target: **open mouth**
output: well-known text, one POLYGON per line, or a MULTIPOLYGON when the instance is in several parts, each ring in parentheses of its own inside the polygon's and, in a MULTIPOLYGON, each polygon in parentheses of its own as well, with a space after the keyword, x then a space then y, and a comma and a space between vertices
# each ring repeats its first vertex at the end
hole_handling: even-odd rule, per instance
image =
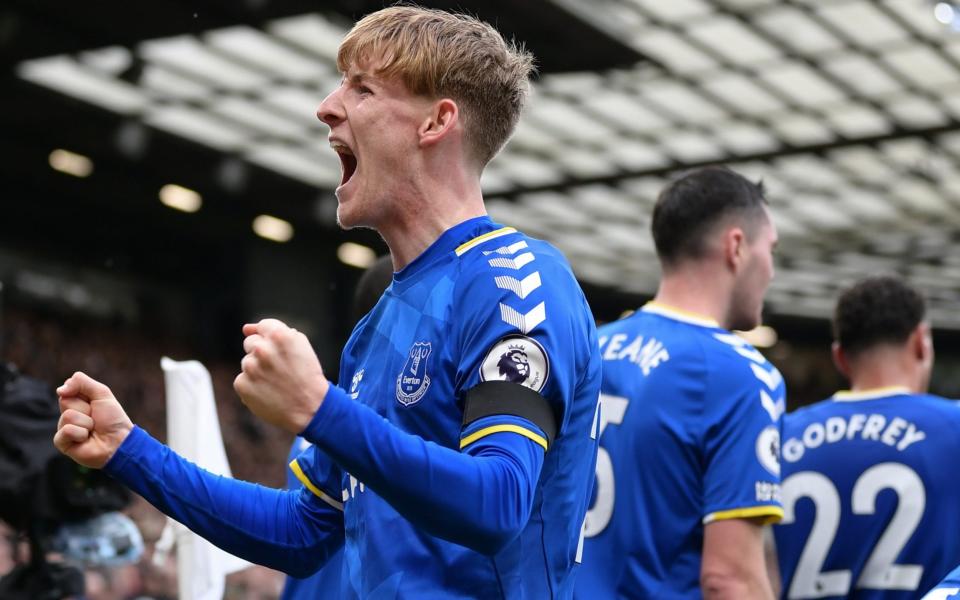
POLYGON ((341 178, 340 186, 345 185, 353 176, 357 168, 357 158, 349 147, 341 143, 333 143, 332 146, 340 158, 342 175, 341 178))

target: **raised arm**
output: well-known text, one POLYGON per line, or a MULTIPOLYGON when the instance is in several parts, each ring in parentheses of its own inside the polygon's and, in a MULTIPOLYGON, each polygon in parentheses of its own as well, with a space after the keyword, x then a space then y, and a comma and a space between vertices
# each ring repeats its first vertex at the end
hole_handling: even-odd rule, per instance
POLYGON ((141 495, 159 509, 223 549, 243 558, 300 576, 314 572, 343 541, 342 513, 308 493, 281 491, 213 474, 184 459, 133 424, 108 387, 78 371, 59 388, 61 416, 54 443, 59 450, 79 463, 90 468, 100 468, 141 495))

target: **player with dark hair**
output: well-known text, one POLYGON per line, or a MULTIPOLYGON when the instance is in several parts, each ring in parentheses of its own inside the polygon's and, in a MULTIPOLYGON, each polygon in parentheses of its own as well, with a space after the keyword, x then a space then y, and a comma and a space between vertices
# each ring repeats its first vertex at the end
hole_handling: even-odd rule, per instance
POLYGON ((597 462, 595 496, 585 524, 584 564, 577 581, 577 598, 604 598, 772 598, 772 591, 765 569, 762 525, 780 518, 778 444, 785 393, 781 375, 759 352, 729 330, 750 329, 759 324, 764 294, 773 275, 772 252, 778 238, 760 186, 723 167, 707 167, 687 173, 663 189, 654 207, 652 231, 663 273, 655 299, 633 315, 600 328, 603 375, 600 428, 601 447, 597 462))
POLYGON ((871 277, 858 283, 841 294, 835 310, 833 355, 836 366, 850 381, 851 389, 785 416, 782 453, 784 518, 774 530, 785 598, 914 598, 940 580, 960 558, 960 489, 952 472, 953 458, 960 455, 960 406, 927 393, 933 361, 933 348, 922 295, 896 277, 871 277))
POLYGON ((354 330, 342 353, 338 387, 329 383, 305 335, 272 318, 244 326, 246 354, 234 386, 243 402, 259 417, 307 439, 314 445, 292 463, 306 488, 300 492, 280 491, 212 476, 181 459, 132 423, 107 387, 78 372, 59 388, 63 413, 55 445, 86 466, 104 469, 167 513, 233 554, 301 576, 314 571, 342 544, 350 589, 360 597, 451 598, 569 598, 596 453, 594 426, 600 382, 600 363, 592 314, 567 262, 553 246, 491 221, 484 208, 479 176, 513 131, 528 91, 533 58, 505 41, 491 26, 466 16, 404 5, 377 11, 357 22, 337 52, 343 82, 320 105, 317 116, 330 127, 330 143, 340 157, 343 174, 338 190, 338 219, 342 227, 370 226, 381 234, 392 252, 394 283, 354 330), (507 382, 497 368, 502 356, 519 351, 529 367, 524 377, 507 382))

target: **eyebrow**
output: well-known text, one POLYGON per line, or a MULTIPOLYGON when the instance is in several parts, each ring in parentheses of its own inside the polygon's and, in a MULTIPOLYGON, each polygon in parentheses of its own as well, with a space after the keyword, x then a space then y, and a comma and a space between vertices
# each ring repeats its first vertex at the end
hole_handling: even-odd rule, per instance
POLYGON ((359 71, 347 77, 348 81, 353 84, 357 84, 366 81, 370 80, 370 74, 363 71, 359 71))

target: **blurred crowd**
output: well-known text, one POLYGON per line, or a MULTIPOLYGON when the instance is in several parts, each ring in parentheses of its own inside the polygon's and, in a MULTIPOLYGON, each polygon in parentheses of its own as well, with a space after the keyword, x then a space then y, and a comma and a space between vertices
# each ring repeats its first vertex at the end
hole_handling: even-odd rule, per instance
MULTIPOLYGON (((4 310, 1 358, 15 364, 22 373, 45 381, 55 387, 74 371, 81 370, 107 383, 122 402, 133 420, 160 440, 166 440, 165 390, 160 360, 163 355, 179 360, 199 359, 210 371, 228 458, 234 477, 282 488, 285 480, 285 460, 293 437, 253 417, 240 402, 231 386, 239 366, 198 356, 174 332, 166 336, 148 335, 128 323, 77 318, 65 319, 62 314, 52 315, 37 309, 7 306, 4 310)), ((85 573, 88 600, 173 599, 177 597, 176 558, 173 552, 158 565, 153 560, 155 547, 167 518, 135 495, 126 512, 137 524, 144 538, 145 550, 139 563, 122 567, 88 569, 85 573)), ((284 575, 263 567, 255 566, 228 576, 225 598, 235 600, 265 600, 279 597, 284 575)), ((16 555, 26 560, 26 542, 18 539, 12 530, 0 520, 0 536, 9 543, 0 543, 0 576, 12 569, 16 555)))

